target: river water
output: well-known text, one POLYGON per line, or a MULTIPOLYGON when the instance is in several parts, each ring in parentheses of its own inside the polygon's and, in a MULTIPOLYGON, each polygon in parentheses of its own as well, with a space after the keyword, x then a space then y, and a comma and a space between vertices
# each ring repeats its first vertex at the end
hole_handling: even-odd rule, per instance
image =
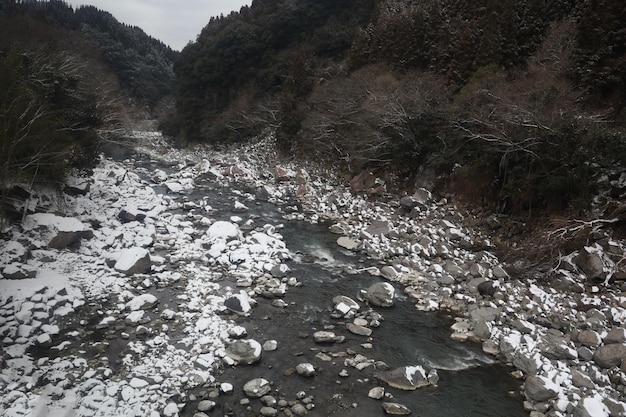
MULTIPOLYGON (((343 272, 346 265, 362 271, 376 263, 364 256, 344 250, 336 244, 337 235, 330 233, 328 224, 284 219, 284 212, 289 210, 288 205, 278 206, 259 198, 246 204, 251 209, 244 213, 233 211, 233 202, 256 192, 241 185, 227 188, 207 180, 198 180, 196 188, 189 194, 169 196, 186 201, 207 200, 215 210, 210 216, 217 220, 228 220, 234 215, 255 219, 254 225, 275 224, 294 258, 287 263, 291 269, 289 275, 297 278, 303 286, 290 288, 284 298, 287 308, 278 308, 271 305, 271 300, 258 297, 258 303, 248 317, 231 317, 240 325, 246 328, 250 338, 263 342, 272 339, 278 341, 278 350, 264 353, 260 363, 250 366, 227 367, 217 378, 218 382, 231 382, 236 388, 233 394, 220 396, 214 400, 217 404, 211 415, 257 416, 261 405, 258 400, 244 401, 240 387, 252 378, 262 377, 273 382, 273 396, 291 400, 303 395, 312 396, 315 407, 308 412, 313 416, 383 416, 381 401, 368 398, 368 391, 379 384, 374 367, 358 370, 344 364, 345 359, 360 354, 377 361, 383 361, 391 368, 416 365, 437 369, 440 376, 439 385, 408 392, 386 387, 387 400, 404 404, 420 417, 526 417, 519 391, 519 382, 510 375, 512 369, 494 362, 493 358, 483 353, 478 345, 450 340, 452 318, 442 313, 428 313, 417 311, 410 299, 404 296, 402 288, 396 287, 397 300, 393 307, 376 309, 384 318, 380 327, 375 328, 370 340, 350 333, 345 328, 345 322, 331 317, 333 296, 344 295, 355 298, 359 290, 384 279, 364 272, 354 275, 343 272), (332 345, 316 345, 311 336, 316 330, 332 329, 335 333, 346 337, 345 342, 332 345), (317 372, 311 379, 292 374, 296 365, 307 361, 315 365, 317 372), (323 352, 333 360, 324 361, 315 356, 323 352), (371 348, 361 346, 369 340, 371 348), (349 376, 339 376, 343 369, 349 376)), ((178 292, 185 290, 182 282, 157 293, 162 303, 173 303, 178 292)), ((140 160, 145 176, 157 168, 172 172, 169 168, 147 160, 140 160)), ((182 416, 194 416, 198 401, 190 401, 182 411, 182 416)), ((190 393, 200 399, 207 398, 207 389, 197 389, 190 393)), ((110 356, 123 354, 123 344, 108 352, 110 356)), ((167 193, 166 187, 154 187, 158 192, 167 193)), ((227 278, 220 285, 236 285, 227 278)))

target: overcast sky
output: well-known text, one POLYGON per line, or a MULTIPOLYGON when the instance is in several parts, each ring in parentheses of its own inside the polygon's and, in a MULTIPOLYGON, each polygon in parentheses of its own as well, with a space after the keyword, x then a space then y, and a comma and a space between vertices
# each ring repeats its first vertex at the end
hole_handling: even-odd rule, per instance
POLYGON ((119 21, 133 26, 138 26, 151 36, 162 41, 174 49, 181 50, 189 41, 194 41, 201 30, 209 21, 212 16, 226 15, 233 11, 239 11, 242 5, 250 4, 252 0, 66 0, 71 6, 92 5, 102 10, 109 12, 119 21))

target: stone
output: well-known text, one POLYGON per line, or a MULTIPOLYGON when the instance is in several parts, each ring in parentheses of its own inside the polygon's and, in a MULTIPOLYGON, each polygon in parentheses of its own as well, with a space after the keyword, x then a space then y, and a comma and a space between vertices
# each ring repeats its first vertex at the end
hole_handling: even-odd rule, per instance
POLYGON ((574 369, 571 373, 572 377, 572 383, 575 387, 582 388, 594 389, 596 385, 590 377, 580 371, 574 369))
POLYGON ((372 235, 388 235, 392 229, 392 225, 389 221, 385 220, 373 220, 370 225, 366 228, 366 232, 372 235))
POLYGON ((271 385, 269 381, 263 378, 256 378, 246 383, 243 387, 243 390, 246 395, 251 398, 260 398, 268 394, 271 390, 271 385))
POLYGON ((316 343, 333 343, 337 341, 337 337, 335 333, 330 331, 318 331, 313 334, 313 338, 316 343))
POLYGON ((358 193, 363 192, 374 187, 376 184, 376 177, 370 172, 366 170, 361 172, 350 181, 350 187, 353 193, 358 193))
POLYGON ((369 337, 372 333, 372 329, 359 325, 352 323, 347 323, 346 326, 349 331, 354 334, 357 335, 369 337))
POLYGON ((301 363, 296 366, 296 371, 300 376, 311 377, 315 375, 316 371, 314 366, 310 363, 301 363))
POLYGON ((549 383, 544 377, 536 376, 530 376, 526 378, 524 387, 524 391, 526 396, 532 400, 540 402, 544 402, 553 399, 557 397, 557 391, 549 387, 549 383))
POLYGON ((267 406, 263 406, 259 411, 262 416, 267 417, 274 417, 278 415, 278 410, 275 408, 267 406))
POLYGON ((294 404, 291 408, 291 411, 294 415, 299 416, 305 416, 309 413, 308 412, 306 408, 303 404, 297 403, 298 404, 294 404))
POLYGON ((349 297, 340 295, 333 298, 333 304, 335 305, 335 309, 345 315, 346 314, 351 311, 355 311, 355 312, 360 310, 360 305, 356 301, 349 297))
POLYGON ((385 402, 381 405, 385 413, 389 415, 408 415, 412 412, 409 408, 404 405, 397 403, 389 402, 385 402))
POLYGON ((619 327, 615 327, 610 330, 604 338, 603 342, 606 344, 622 343, 626 342, 626 329, 619 327))
POLYGON ((344 236, 337 238, 337 244, 342 247, 349 250, 353 250, 357 248, 360 244, 359 242, 345 236, 344 236))
POLYGON ((492 296, 494 295, 496 291, 496 287, 494 285, 493 281, 489 280, 487 280, 477 285, 477 289, 479 293, 480 294, 484 296, 492 296))
POLYGON ((623 360, 626 359, 626 345, 622 344, 614 343, 601 346, 595 351, 593 358, 597 365, 603 368, 610 368, 614 366, 620 366, 623 360))
POLYGON ((407 366, 388 371, 381 372, 378 376, 379 379, 394 388, 405 390, 415 390, 418 388, 431 385, 431 384, 424 368, 418 365, 419 366, 407 366))
POLYGON ((602 248, 597 243, 595 246, 591 247, 586 246, 581 249, 575 263, 585 274, 590 279, 604 278, 604 264, 602 256, 603 252, 602 248))
POLYGON ((368 397, 374 399, 381 399, 385 396, 385 391, 384 387, 375 387, 369 390, 368 397))
POLYGON ((144 310, 148 310, 154 307, 158 302, 158 298, 151 294, 142 294, 135 297, 126 303, 126 308, 132 311, 144 310))
POLYGON ((394 302, 395 293, 395 289, 392 284, 386 283, 375 283, 366 290, 365 299, 370 303, 376 306, 381 307, 389 307, 393 306, 394 302))
POLYGON ((239 364, 253 364, 259 361, 262 355, 262 346, 256 340, 250 339, 244 340, 237 340, 229 344, 226 348, 226 355, 236 363, 239 364))
POLYGON ((263 350, 266 351, 274 351, 277 349, 278 345, 278 344, 276 340, 267 340, 269 341, 265 341, 263 345, 263 350))
POLYGON ((231 311, 241 315, 246 315, 251 311, 251 307, 248 295, 242 290, 239 294, 235 294, 227 298, 224 302, 224 306, 228 308, 231 311))
POLYGON ((590 330, 582 330, 578 335, 578 342, 582 345, 590 347, 596 347, 600 345, 602 341, 601 337, 596 331, 590 330))
POLYGON ((388 265, 383 267, 380 270, 381 276, 389 280, 393 280, 397 279, 400 274, 399 273, 393 266, 388 265))
POLYGON ((598 396, 593 396, 589 397, 586 397, 580 400, 576 406, 573 411, 573 417, 607 417, 610 415, 607 407, 598 396))
POLYGON ((152 264, 149 252, 146 248, 135 247, 122 250, 119 257, 114 266, 114 269, 128 276, 140 273, 145 273, 149 271, 152 264))
POLYGON ((272 268, 270 272, 273 277, 277 278, 281 278, 285 277, 290 270, 290 268, 285 264, 280 263, 276 265, 272 268))
POLYGON ((412 197, 415 201, 421 204, 425 204, 432 200, 432 195, 430 191, 424 188, 418 188, 414 193, 412 197))
POLYGON ((203 400, 198 403, 197 409, 203 412, 212 410, 216 405, 217 404, 213 401, 209 400, 203 400))

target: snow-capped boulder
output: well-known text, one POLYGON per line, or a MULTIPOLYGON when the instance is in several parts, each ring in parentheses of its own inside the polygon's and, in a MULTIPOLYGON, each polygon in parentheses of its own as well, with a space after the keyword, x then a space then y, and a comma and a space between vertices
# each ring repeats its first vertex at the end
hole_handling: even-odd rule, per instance
POLYGON ((376 306, 383 307, 389 307, 393 306, 394 302, 395 292, 395 288, 391 284, 384 282, 376 283, 368 288, 365 294, 365 299, 370 303, 376 306))
POLYGON ((145 273, 149 271, 152 264, 148 250, 144 248, 134 247, 135 248, 124 249, 121 253, 117 261, 114 266, 114 269, 126 275, 133 275, 139 273, 145 273))

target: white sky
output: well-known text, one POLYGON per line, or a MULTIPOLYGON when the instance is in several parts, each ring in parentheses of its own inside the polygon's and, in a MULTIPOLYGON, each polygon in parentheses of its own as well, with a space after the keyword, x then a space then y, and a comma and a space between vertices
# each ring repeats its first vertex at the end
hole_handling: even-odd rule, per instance
POLYGON ((181 50, 189 41, 195 41, 197 36, 212 16, 227 15, 232 11, 239 11, 243 5, 250 4, 252 0, 65 0, 75 8, 82 5, 91 5, 110 13, 118 20, 129 25, 141 27, 148 35, 160 40, 176 50, 181 50))

